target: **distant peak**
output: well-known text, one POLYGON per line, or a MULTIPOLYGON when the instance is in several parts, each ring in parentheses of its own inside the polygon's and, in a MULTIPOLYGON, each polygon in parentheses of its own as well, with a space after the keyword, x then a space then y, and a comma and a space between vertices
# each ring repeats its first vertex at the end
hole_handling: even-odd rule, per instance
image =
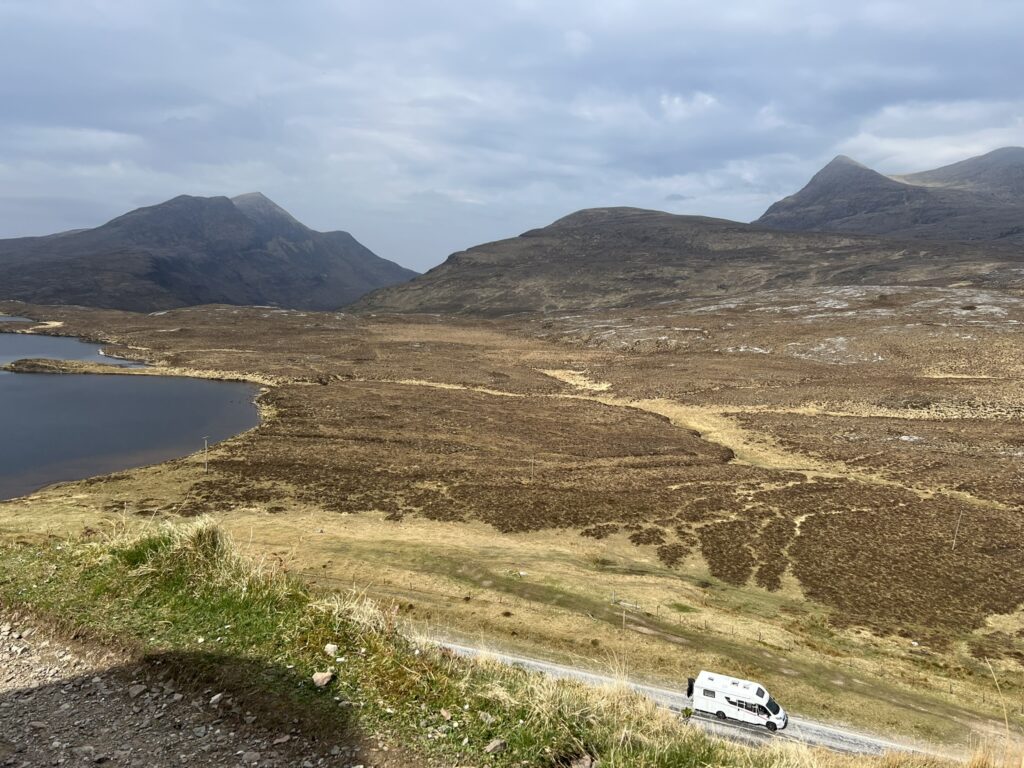
POLYGON ((1024 204, 1024 147, 1009 146, 996 149, 979 156, 972 157, 935 169, 906 175, 899 178, 907 183, 923 186, 956 189, 971 193, 985 195, 991 198, 1016 205, 1024 204))
POLYGON ((262 192, 256 191, 244 193, 231 198, 232 202, 236 203, 255 202, 264 202, 276 205, 267 197, 262 192))
POLYGON ((567 215, 553 222, 550 226, 570 226, 587 225, 606 221, 621 220, 625 218, 640 216, 648 216, 654 214, 662 213, 633 207, 618 206, 620 207, 599 207, 583 209, 567 215))
POLYGON ((284 209, 261 192, 255 191, 238 195, 231 198, 231 202, 240 208, 249 208, 279 212, 290 216, 284 209))
POLYGON ((279 225, 286 224, 290 226, 303 226, 291 214, 260 192, 256 191, 234 196, 231 201, 240 212, 255 223, 266 225, 270 224, 279 225))
POLYGON ((833 158, 825 167, 847 167, 866 168, 868 167, 844 154, 840 154, 833 158))
POLYGON ((814 175, 808 184, 808 188, 817 188, 824 184, 877 183, 881 180, 890 181, 874 170, 845 155, 838 155, 814 175))
POLYGON ((1005 162, 1024 162, 1024 147, 1009 146, 993 150, 980 157, 1005 162))

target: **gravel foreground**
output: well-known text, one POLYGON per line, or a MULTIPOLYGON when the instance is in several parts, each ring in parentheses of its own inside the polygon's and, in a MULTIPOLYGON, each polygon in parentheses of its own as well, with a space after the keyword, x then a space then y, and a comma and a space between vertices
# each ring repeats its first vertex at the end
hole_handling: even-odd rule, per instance
POLYGON ((299 730, 269 730, 224 692, 182 687, 157 663, 140 663, 118 653, 51 637, 30 621, 11 614, 0 616, 0 766, 110 765, 135 768, 173 766, 260 766, 397 768, 408 763, 385 745, 328 745, 303 735, 299 730))

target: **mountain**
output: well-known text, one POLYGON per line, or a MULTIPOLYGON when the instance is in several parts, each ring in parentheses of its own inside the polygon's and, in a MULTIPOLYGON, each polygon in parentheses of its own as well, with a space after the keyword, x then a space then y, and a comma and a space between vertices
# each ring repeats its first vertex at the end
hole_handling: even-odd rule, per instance
POLYGON ((37 303, 71 304, 138 311, 150 311, 207 303, 275 305, 298 309, 332 310, 347 304, 369 291, 411 279, 416 273, 377 256, 346 232, 318 232, 308 228, 259 192, 233 198, 180 196, 160 204, 131 211, 99 227, 47 236, 0 240, 0 297, 37 303))
POLYGON ((790 231, 830 231, 942 240, 990 240, 1024 244, 1024 148, 1009 147, 933 170, 899 176, 884 176, 844 156, 837 157, 816 174, 805 187, 795 194, 773 204, 754 224, 790 231))
POLYGON ((286 237, 290 239, 303 239, 311 231, 303 225, 284 209, 259 192, 253 192, 230 198, 234 206, 240 211, 265 234, 271 237, 286 237))
MULTIPOLYGON (((412 281, 373 292, 352 305, 354 311, 453 313, 492 315, 538 311, 560 311, 619 306, 643 306, 686 298, 720 298, 756 290, 823 285, 879 285, 912 284, 944 285, 967 280, 979 285, 1006 284, 1021 280, 1017 271, 1024 257, 1019 248, 993 244, 954 244, 823 233, 785 232, 737 222, 630 208, 600 208, 580 211, 518 237, 482 245, 451 255, 444 263, 412 281)), ((858 166, 853 172, 872 174, 858 166)))
POLYGON ((906 183, 928 187, 953 188, 985 195, 1017 204, 1024 202, 1024 147, 1006 147, 934 170, 893 177, 906 183))

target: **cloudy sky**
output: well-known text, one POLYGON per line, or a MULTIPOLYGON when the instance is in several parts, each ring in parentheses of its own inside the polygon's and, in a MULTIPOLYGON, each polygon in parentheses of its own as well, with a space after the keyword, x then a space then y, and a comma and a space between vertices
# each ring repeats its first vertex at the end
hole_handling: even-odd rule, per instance
POLYGON ((881 2, 837 0, 566 0, 412 2, 320 0, 0 0, 0 236, 28 235, 99 224, 121 212, 180 194, 212 195, 262 191, 315 229, 346 229, 382 256, 422 271, 471 244, 511 236, 583 207, 626 205, 751 220, 778 197, 791 193, 834 154, 845 153, 886 173, 925 169, 1005 145, 1024 145, 1023 6, 1018 0, 881 2))

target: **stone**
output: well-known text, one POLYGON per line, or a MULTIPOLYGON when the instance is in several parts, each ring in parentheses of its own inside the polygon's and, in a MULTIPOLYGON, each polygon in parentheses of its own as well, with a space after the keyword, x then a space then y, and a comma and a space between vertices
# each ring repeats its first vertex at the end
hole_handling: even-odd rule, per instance
POLYGON ((329 643, 325 645, 324 650, 325 654, 330 657, 336 657, 339 647, 337 644, 329 643))
POLYGON ((312 681, 318 688, 322 688, 328 685, 334 677, 333 671, 317 672, 312 677, 312 681))
POLYGON ((251 765, 258 763, 261 756, 259 752, 253 751, 247 751, 242 754, 241 758, 242 764, 251 765))
POLYGON ((134 684, 129 687, 128 691, 130 698, 135 699, 147 690, 147 686, 142 684, 134 684))
POLYGON ((217 693, 210 699, 209 703, 211 706, 215 706, 219 704, 222 700, 225 694, 222 693, 217 693))
POLYGON ((507 747, 507 743, 504 739, 496 738, 491 741, 484 749, 485 754, 496 754, 502 752, 507 747))

